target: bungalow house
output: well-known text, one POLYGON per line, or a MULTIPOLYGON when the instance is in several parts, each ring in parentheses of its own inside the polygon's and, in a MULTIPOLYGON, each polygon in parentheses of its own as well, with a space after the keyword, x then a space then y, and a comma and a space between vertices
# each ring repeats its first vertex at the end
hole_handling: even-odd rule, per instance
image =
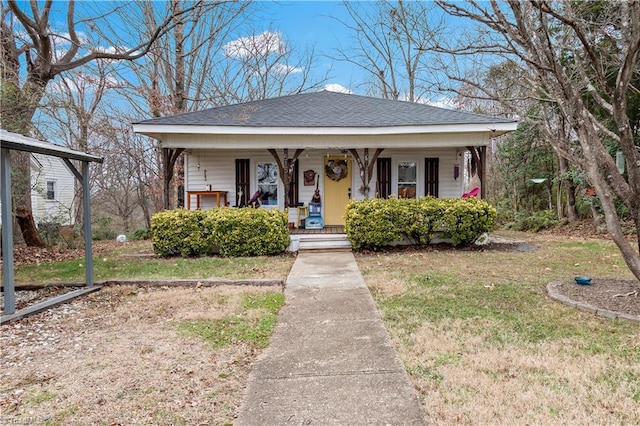
MULTIPOLYGON (((308 205, 316 193, 320 196, 323 225, 342 225, 345 206, 352 199, 389 196, 412 197, 431 195, 438 197, 460 197, 464 189, 461 169, 463 154, 469 150, 479 177, 483 182, 486 149, 492 138, 516 129, 517 123, 513 120, 452 110, 421 104, 324 91, 267 99, 142 121, 133 124, 136 132, 158 139, 163 147, 185 152, 185 206, 191 209, 213 207, 217 205, 242 206, 256 193, 263 207, 283 209, 288 206, 308 205)), ((302 209, 292 208, 290 221, 297 222, 296 213, 302 209)))

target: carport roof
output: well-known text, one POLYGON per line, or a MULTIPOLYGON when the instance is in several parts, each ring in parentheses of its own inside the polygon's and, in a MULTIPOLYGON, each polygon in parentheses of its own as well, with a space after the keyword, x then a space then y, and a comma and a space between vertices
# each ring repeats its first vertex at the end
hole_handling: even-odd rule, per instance
POLYGON ((12 150, 25 151, 75 160, 90 162, 95 162, 102 163, 103 159, 100 157, 47 142, 42 141, 0 129, 0 147, 12 150))

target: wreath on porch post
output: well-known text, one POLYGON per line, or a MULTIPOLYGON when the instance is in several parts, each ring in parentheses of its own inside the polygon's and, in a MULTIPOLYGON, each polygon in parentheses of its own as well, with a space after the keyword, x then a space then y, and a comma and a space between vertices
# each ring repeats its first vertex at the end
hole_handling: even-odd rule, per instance
POLYGON ((348 166, 346 160, 330 160, 325 167, 326 176, 335 181, 339 181, 346 177, 348 172, 348 166))

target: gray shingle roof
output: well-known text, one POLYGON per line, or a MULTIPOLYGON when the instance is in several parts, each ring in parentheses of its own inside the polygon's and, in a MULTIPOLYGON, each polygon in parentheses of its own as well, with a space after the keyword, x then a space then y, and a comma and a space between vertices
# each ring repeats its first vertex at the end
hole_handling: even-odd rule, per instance
POLYGON ((213 108, 205 110, 141 121, 135 124, 165 125, 230 126, 253 127, 374 127, 419 126, 451 124, 511 123, 516 121, 502 118, 446 109, 423 104, 377 98, 326 91, 299 94, 213 108))

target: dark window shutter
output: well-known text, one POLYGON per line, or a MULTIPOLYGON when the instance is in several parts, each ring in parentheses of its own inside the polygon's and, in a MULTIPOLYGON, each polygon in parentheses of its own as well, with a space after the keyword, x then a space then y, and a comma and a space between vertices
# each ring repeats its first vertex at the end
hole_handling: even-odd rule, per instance
POLYGON ((387 199, 391 193, 391 158, 377 158, 377 183, 376 187, 377 197, 387 199))
POLYGON ((293 175, 291 176, 289 197, 289 201, 288 206, 293 206, 293 207, 297 206, 299 198, 299 163, 296 159, 294 166, 293 175))
POLYGON ((425 158, 425 195, 430 195, 435 197, 439 197, 439 158, 425 158))
POLYGON ((250 194, 250 159, 235 159, 235 175, 236 197, 236 206, 241 206, 247 203, 252 194, 250 194))

